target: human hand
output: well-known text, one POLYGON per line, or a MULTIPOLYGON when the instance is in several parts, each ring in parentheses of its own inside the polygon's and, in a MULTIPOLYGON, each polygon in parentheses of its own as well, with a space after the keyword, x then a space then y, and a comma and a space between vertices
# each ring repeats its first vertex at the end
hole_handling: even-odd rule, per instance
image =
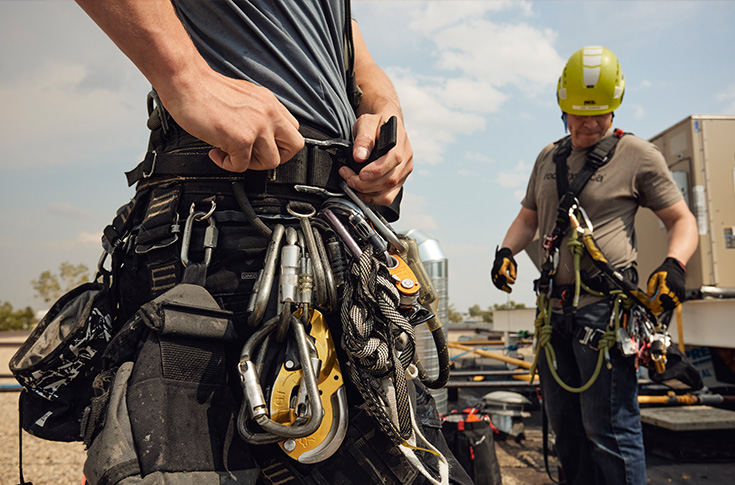
MULTIPOLYGON (((398 193, 413 169, 413 152, 401 118, 398 116, 396 146, 383 156, 363 167, 359 174, 348 167, 342 167, 339 172, 348 184, 365 202, 381 205, 387 205, 391 203, 398 193)), ((353 147, 353 159, 359 163, 365 163, 373 150, 382 125, 389 119, 391 115, 364 114, 358 118, 353 127, 354 140, 353 147)))
POLYGON ((210 157, 217 166, 232 172, 243 172, 247 170, 265 170, 274 168, 292 158, 304 145, 304 139, 298 131, 298 121, 275 96, 270 90, 245 81, 226 77, 210 69, 190 78, 186 83, 178 83, 156 88, 164 105, 176 122, 190 134, 216 147, 209 152, 210 157))
POLYGON ((678 305, 684 300, 685 292, 685 266, 675 258, 667 257, 661 265, 653 271, 648 280, 647 291, 649 298, 651 298, 651 310, 656 314, 674 309, 678 305))
POLYGON ((513 257, 512 252, 509 248, 505 247, 501 249, 496 248, 495 259, 491 274, 493 284, 499 289, 508 293, 512 293, 512 288, 509 286, 515 283, 517 274, 517 265, 513 257))

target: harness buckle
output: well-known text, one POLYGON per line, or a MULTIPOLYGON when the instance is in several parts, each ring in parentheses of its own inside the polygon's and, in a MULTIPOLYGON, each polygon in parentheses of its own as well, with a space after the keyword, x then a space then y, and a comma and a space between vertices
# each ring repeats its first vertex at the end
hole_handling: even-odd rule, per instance
POLYGON ((596 351, 599 350, 598 345, 600 339, 604 336, 605 332, 599 329, 586 326, 581 328, 577 334, 578 340, 582 345, 585 345, 596 351))

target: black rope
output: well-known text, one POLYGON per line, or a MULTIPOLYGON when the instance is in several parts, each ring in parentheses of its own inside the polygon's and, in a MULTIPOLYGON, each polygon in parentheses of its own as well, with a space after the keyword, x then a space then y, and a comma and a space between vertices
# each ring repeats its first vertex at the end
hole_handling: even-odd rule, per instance
POLYGON ((268 238, 270 238, 272 234, 272 230, 257 216, 248 198, 242 183, 238 182, 233 182, 232 185, 234 195, 237 202, 247 219, 255 229, 268 238))
POLYGON ((23 434, 22 421, 22 408, 20 395, 19 394, 18 409, 18 431, 19 465, 19 485, 33 485, 32 482, 27 482, 24 480, 23 469, 23 455, 22 451, 23 449, 22 438, 23 434))

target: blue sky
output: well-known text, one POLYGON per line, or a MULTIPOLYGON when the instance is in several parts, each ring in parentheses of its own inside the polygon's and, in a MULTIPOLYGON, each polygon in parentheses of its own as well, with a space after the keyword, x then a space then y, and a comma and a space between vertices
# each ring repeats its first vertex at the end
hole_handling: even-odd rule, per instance
MULTIPOLYGON (((519 209, 526 182, 537 153, 546 144, 565 135, 555 100, 555 83, 568 56, 584 45, 605 45, 617 54, 627 81, 623 105, 616 113, 615 126, 647 139, 692 114, 735 114, 735 2, 729 1, 435 1, 354 1, 352 9, 375 59, 391 77, 399 93, 415 155, 415 171, 407 182, 403 218, 394 226, 405 231, 414 227, 437 239, 449 260, 449 302, 462 312, 475 303, 485 307, 508 300, 488 282, 494 250, 519 209)), ((0 4, 0 142, 3 147, 0 164, 0 301, 41 309, 45 305, 33 295, 31 281, 45 270, 56 270, 62 261, 95 266, 101 251, 99 240, 101 230, 134 193, 125 183, 124 172, 135 166, 144 153, 147 138, 145 100, 149 84, 74 2, 63 0, 3 0, 0 4)), ((531 286, 537 272, 525 255, 517 257, 520 275, 511 299, 533 305, 531 286)))

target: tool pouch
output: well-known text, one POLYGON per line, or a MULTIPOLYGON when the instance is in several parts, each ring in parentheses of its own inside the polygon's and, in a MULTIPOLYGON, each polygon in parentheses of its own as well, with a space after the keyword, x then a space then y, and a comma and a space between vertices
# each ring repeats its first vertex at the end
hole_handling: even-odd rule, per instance
POLYGON ((115 375, 106 387, 103 378, 97 383, 102 392, 96 408, 105 407, 105 418, 99 420, 100 412, 90 412, 90 427, 97 429, 104 423, 99 432, 88 431, 90 444, 84 470, 89 483, 115 483, 128 477, 136 483, 135 479, 158 480, 173 484, 186 483, 220 483, 223 477, 235 475, 244 481, 254 480, 254 466, 237 434, 235 411, 238 407, 228 385, 225 364, 225 345, 236 337, 229 312, 223 311, 203 285, 188 283, 189 266, 182 283, 141 307, 112 342, 107 356, 115 375), (129 349, 137 347, 131 355, 129 349))
POLYGON ((112 306, 108 284, 95 282, 83 284, 61 297, 41 320, 9 362, 10 370, 23 387, 20 397, 20 416, 23 429, 39 438, 56 441, 81 441, 80 423, 84 410, 92 398, 91 384, 99 371, 102 352, 112 337, 113 331, 111 314, 112 306))
POLYGON ((662 383, 673 388, 684 389, 695 391, 702 389, 703 383, 701 376, 697 370, 680 350, 676 345, 670 345, 666 352, 666 363, 664 372, 659 372, 653 363, 647 366, 650 379, 654 382, 658 383, 662 383))

